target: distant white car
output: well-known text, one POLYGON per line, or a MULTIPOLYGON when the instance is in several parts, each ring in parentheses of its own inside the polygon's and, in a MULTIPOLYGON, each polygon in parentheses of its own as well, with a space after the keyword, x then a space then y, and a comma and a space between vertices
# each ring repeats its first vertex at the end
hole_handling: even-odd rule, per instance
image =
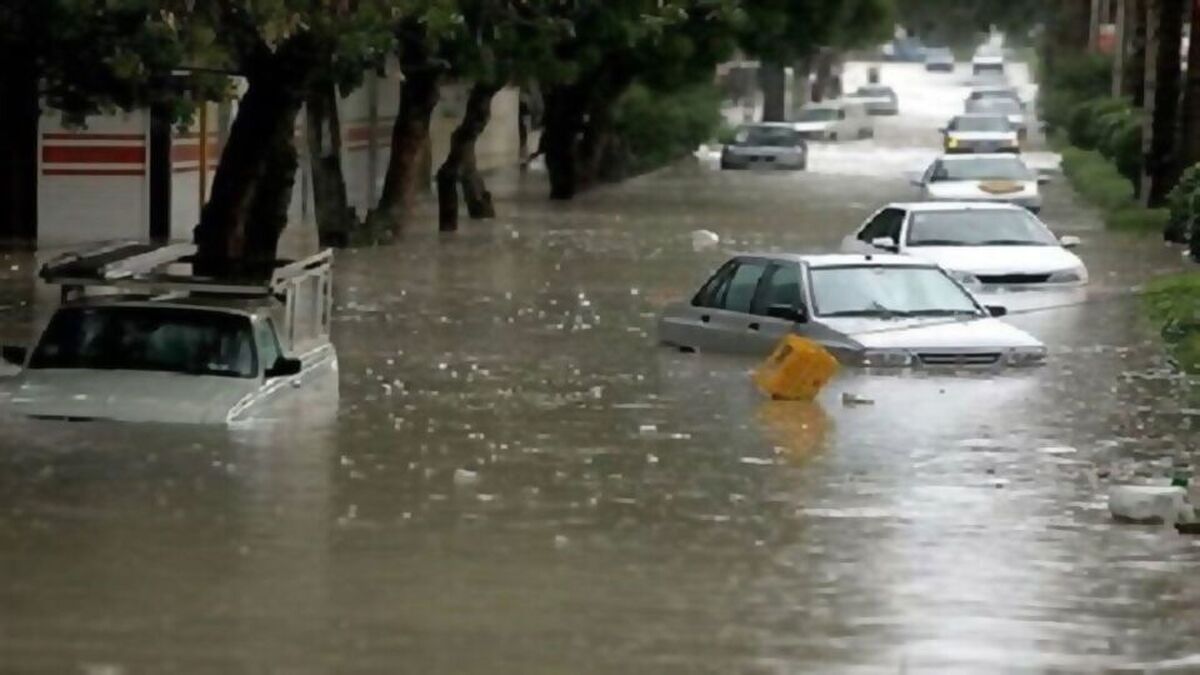
POLYGON ((971 101, 988 100, 998 98, 1012 100, 1024 108, 1026 105, 1016 88, 1006 84, 997 84, 972 87, 965 101, 968 105, 971 101))
POLYGON ((1005 116, 1011 125, 1017 132, 1019 139, 1024 139, 1027 134, 1028 125, 1025 109, 1022 104, 1010 98, 996 97, 969 100, 965 105, 965 114, 992 114, 1005 116))
POLYGON ((1019 133, 1012 125, 1005 115, 993 114, 967 114, 954 117, 942 131, 944 137, 943 142, 945 153, 1019 153, 1021 149, 1019 133))
POLYGON ((195 249, 189 245, 158 247, 135 244, 48 264, 42 271, 44 280, 62 285, 66 295, 79 294, 57 309, 32 350, 11 345, 3 348, 3 360, 21 368, 14 376, 0 380, 0 410, 23 417, 77 421, 110 420, 115 421, 221 425, 275 415, 285 400, 318 385, 336 391, 337 355, 327 335, 331 305, 329 253, 279 267, 269 280, 258 283, 226 283, 167 271, 195 249), (109 291, 103 295, 87 295, 88 289, 109 291))
POLYGON ((863 104, 868 114, 873 115, 899 115, 899 105, 898 96, 893 88, 885 85, 871 84, 860 87, 847 99, 863 104))
POLYGON ((801 133, 795 130, 790 123, 760 123, 745 125, 738 130, 733 143, 727 145, 723 148, 720 163, 722 169, 774 168, 779 169, 804 170, 807 166, 807 145, 801 133))
POLYGON ((1003 54, 997 50, 978 50, 972 61, 972 71, 974 75, 994 74, 1003 75, 1005 71, 1005 60, 1003 54))
POLYGON ((973 202, 919 202, 892 204, 875 213, 842 243, 842 251, 862 253, 879 252, 905 254, 940 265, 964 284, 1002 286, 1027 289, 1083 285, 1088 282, 1088 272, 1083 262, 1070 250, 1081 243, 1076 237, 1057 238, 1040 220, 1026 209, 1014 205, 973 202))
POLYGON ((810 140, 835 141, 868 138, 874 136, 874 125, 863 104, 856 101, 841 99, 806 105, 792 124, 793 128, 810 140))
POLYGON ((926 50, 925 67, 926 71, 933 72, 953 72, 955 68, 955 58, 953 53, 949 48, 943 47, 934 47, 926 50))
POLYGON ((1026 208, 1034 213, 1040 212, 1042 201, 1038 185, 1045 180, 1027 166, 1019 156, 1011 154, 972 154, 968 155, 945 155, 935 160, 914 183, 920 190, 920 199, 926 201, 972 201, 1012 203, 1026 208))
POLYGON ((659 320, 659 342, 682 350, 762 354, 770 352, 786 335, 795 334, 821 343, 844 364, 868 367, 981 367, 1038 365, 1046 358, 1045 346, 1027 333, 993 318, 1005 314, 1004 307, 985 307, 936 265, 908 257, 885 255, 832 255, 746 254, 731 259, 706 281, 690 301, 668 306, 659 320))

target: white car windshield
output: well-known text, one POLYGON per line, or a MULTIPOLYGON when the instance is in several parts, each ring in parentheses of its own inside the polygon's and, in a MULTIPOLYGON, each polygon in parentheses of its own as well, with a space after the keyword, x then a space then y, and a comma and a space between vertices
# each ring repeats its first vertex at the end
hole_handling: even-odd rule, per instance
POLYGON ((1037 219, 1022 209, 985 210, 937 211, 913 214, 908 233, 908 245, 913 247, 932 246, 1051 246, 1059 245, 1053 234, 1037 219))
POLYGON ((987 97, 985 98, 974 99, 967 103, 966 107, 968 112, 977 113, 989 113, 1009 115, 1023 113, 1023 109, 1019 103, 1011 98, 1001 97, 987 97))
POLYGON ((808 108, 801 111, 798 122, 816 122, 833 121, 839 119, 839 110, 832 108, 808 108))
POLYGON ((894 95, 894 91, 887 87, 868 87, 861 87, 856 91, 856 95, 860 97, 877 98, 890 98, 894 95))
POLYGON ((114 306, 61 309, 55 314, 30 360, 30 369, 85 369, 153 371, 242 378, 255 377, 257 369, 250 322, 247 317, 210 311, 171 308, 114 306))
POLYGON ((1034 181, 1035 177, 1029 168, 1017 157, 979 157, 950 161, 940 160, 936 163, 930 175, 930 182, 988 180, 1034 181))
POLYGON ((965 116, 954 118, 949 127, 949 131, 970 132, 1011 132, 1011 126, 1005 117, 998 115, 985 115, 983 116, 965 116))
POLYGON ((972 298, 940 269, 931 267, 889 266, 864 266, 813 268, 810 273, 815 305, 814 314, 825 317, 874 316, 888 317, 901 316, 981 315, 981 311, 972 298))
POLYGON ((802 136, 793 129, 782 127, 748 126, 739 130, 736 139, 737 145, 771 147, 794 147, 802 143, 802 136))

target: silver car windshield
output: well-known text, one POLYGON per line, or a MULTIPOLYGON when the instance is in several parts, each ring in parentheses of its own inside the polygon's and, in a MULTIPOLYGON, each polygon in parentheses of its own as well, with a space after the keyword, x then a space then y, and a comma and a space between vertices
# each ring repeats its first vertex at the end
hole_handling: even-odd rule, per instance
POLYGON ((816 122, 833 121, 839 118, 838 110, 831 108, 808 108, 801 111, 798 122, 816 122))
POLYGON ((780 127, 748 126, 739 130, 736 140, 738 145, 766 147, 795 147, 803 141, 800 133, 790 128, 780 127))
POLYGON ((30 360, 30 369, 87 369, 153 371, 242 378, 252 378, 258 373, 249 318, 230 314, 174 308, 138 307, 89 307, 63 309, 55 314, 30 360))
POLYGON ((972 298, 940 269, 931 267, 887 266, 864 266, 814 268, 810 272, 816 315, 826 317, 879 316, 884 318, 913 316, 966 315, 981 315, 981 311, 972 298))
POLYGON ((1006 117, 995 115, 973 117, 956 117, 949 127, 951 131, 974 132, 1011 132, 1011 127, 1006 117))
POLYGON ((1015 114, 1019 114, 1023 112, 1020 104, 1016 101, 1010 98, 991 97, 987 98, 972 99, 966 106, 968 112, 977 113, 991 113, 1008 115, 1015 114))
POLYGON ((938 161, 929 177, 931 182, 985 180, 998 180, 1032 181, 1035 177, 1028 167, 1017 157, 983 157, 951 161, 938 161))
POLYGON ((1054 236, 1042 223, 1022 209, 984 210, 938 211, 913 214, 908 233, 908 245, 913 247, 928 246, 1052 246, 1058 243, 1054 236))

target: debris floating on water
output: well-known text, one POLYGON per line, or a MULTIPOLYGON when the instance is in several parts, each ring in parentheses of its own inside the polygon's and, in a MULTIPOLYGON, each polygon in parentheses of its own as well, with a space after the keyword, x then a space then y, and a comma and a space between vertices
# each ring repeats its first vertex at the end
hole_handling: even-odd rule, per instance
POLYGON ((1125 485, 1112 487, 1109 497, 1109 510, 1117 521, 1141 524, 1161 524, 1192 523, 1196 521, 1195 511, 1187 499, 1187 490, 1177 486, 1125 485))
POLYGON ((849 392, 844 392, 841 399, 843 406, 852 407, 874 405, 875 401, 849 392))
POLYGON ((696 230, 691 233, 693 249, 697 252, 714 249, 720 244, 720 237, 715 233, 708 230, 701 229, 696 230))
POLYGON ((477 484, 480 478, 478 472, 469 470, 467 469, 459 468, 454 471, 454 484, 460 486, 467 486, 477 484))

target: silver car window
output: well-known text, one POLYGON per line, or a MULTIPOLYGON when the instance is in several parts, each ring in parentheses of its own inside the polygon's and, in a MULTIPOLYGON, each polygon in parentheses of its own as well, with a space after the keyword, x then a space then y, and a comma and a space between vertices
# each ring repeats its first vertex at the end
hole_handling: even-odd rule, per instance
POLYGON ((766 268, 766 264, 762 262, 750 261, 743 261, 732 276, 721 307, 728 311, 743 313, 750 313, 755 295, 760 281, 766 268))
POLYGON ((726 263, 702 286, 693 299, 692 306, 720 308, 731 276, 739 263, 735 260, 726 263))
POLYGON ((760 287, 752 308, 752 313, 758 315, 766 315, 769 308, 775 306, 786 306, 794 309, 799 307, 803 304, 799 269, 798 265, 789 263, 774 263, 768 271, 760 287))

